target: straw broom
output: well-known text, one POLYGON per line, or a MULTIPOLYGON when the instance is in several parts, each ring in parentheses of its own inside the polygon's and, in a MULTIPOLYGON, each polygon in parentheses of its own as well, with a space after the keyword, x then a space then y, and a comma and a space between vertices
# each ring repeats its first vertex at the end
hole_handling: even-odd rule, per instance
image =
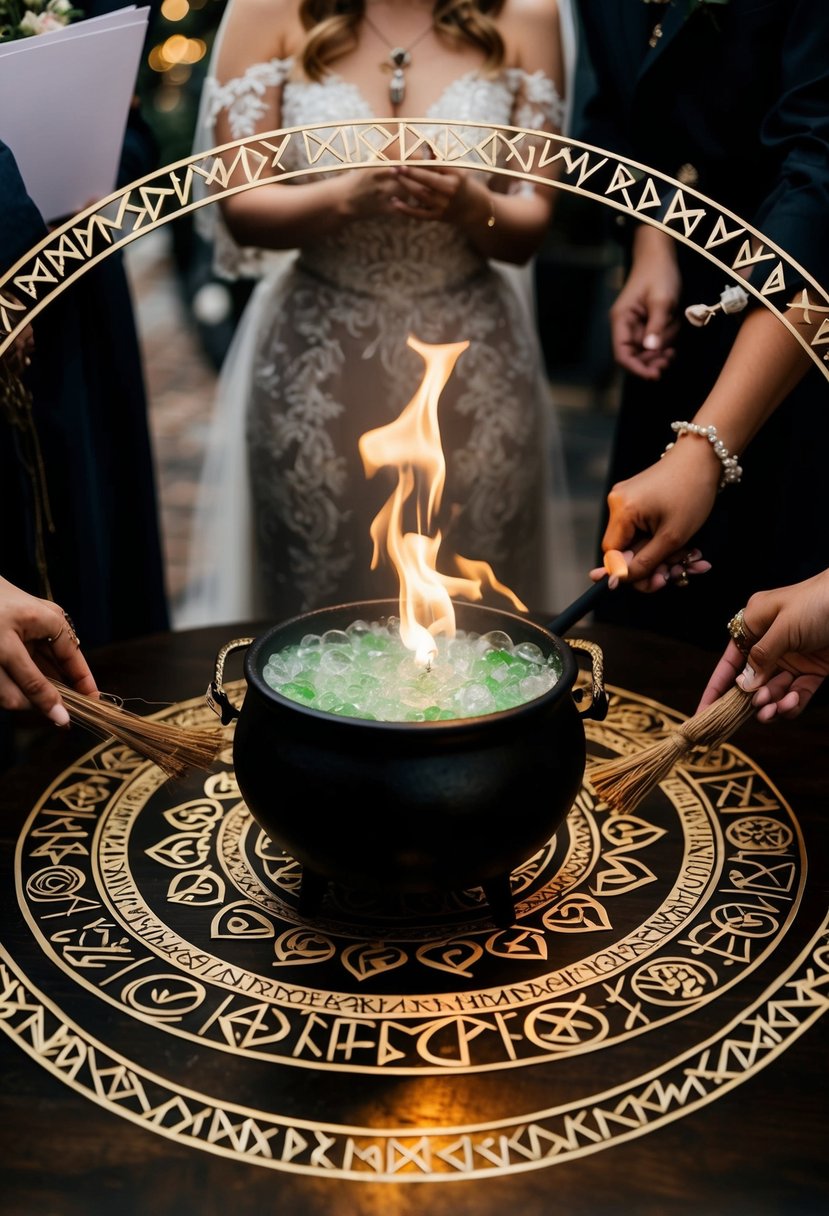
POLYGON ((627 814, 695 748, 709 749, 722 743, 752 715, 752 693, 744 693, 736 684, 722 697, 674 729, 663 739, 643 751, 608 762, 601 762, 588 770, 587 776, 597 795, 612 809, 627 814))
POLYGON ((114 737, 139 754, 154 762, 168 777, 181 778, 190 768, 207 769, 212 765, 225 741, 225 733, 218 727, 186 728, 163 722, 158 722, 127 710, 109 700, 92 698, 78 693, 57 680, 52 680, 53 685, 60 694, 72 721, 85 727, 102 738, 114 737))
MULTIPOLYGON (((695 748, 710 749, 726 741, 753 713, 752 694, 744 692, 735 684, 725 695, 669 732, 665 738, 639 753, 596 764, 588 770, 587 776, 598 796, 612 809, 622 813, 632 812, 645 796, 668 775, 677 764, 695 748)), ((624 556, 616 550, 609 550, 604 557, 605 568, 615 584, 627 578, 628 571, 624 556)))

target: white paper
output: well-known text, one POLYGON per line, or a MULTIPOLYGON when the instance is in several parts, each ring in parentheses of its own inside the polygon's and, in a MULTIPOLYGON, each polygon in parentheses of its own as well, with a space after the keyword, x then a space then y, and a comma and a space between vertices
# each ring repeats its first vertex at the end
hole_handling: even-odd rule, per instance
POLYGON ((28 36, 0 43, 0 57, 22 51, 25 54, 35 54, 46 45, 42 39, 59 40, 67 40, 77 35, 83 36, 101 29, 129 24, 136 20, 148 20, 149 9, 146 17, 141 18, 135 5, 128 5, 114 11, 56 28, 45 34, 28 36))
POLYGON ((12 150, 29 193, 47 222, 71 215, 113 191, 128 116, 147 28, 149 9, 131 7, 64 27, 60 30, 3 44, 0 50, 0 137, 12 150))

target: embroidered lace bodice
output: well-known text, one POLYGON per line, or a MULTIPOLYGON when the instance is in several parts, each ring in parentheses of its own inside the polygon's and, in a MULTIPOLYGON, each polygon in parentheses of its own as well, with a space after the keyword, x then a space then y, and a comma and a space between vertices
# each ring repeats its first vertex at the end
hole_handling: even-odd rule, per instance
MULTIPOLYGON (((376 118, 357 85, 331 72, 320 82, 290 80, 294 59, 276 59, 249 67, 243 76, 221 85, 214 76, 205 81, 206 117, 211 125, 222 110, 227 110, 233 137, 240 138, 254 134, 265 111, 263 95, 266 88, 284 86, 283 127, 322 123, 334 117, 371 121, 376 118)), ((485 77, 475 71, 468 72, 450 83, 425 116, 429 118, 512 124, 539 129, 551 125, 560 127, 563 117, 563 103, 554 83, 541 72, 529 74, 519 69, 506 69, 495 77, 485 77)))
MULTIPOLYGON (((301 252, 307 267, 330 282, 352 285, 359 280, 366 291, 432 291, 466 278, 482 265, 482 257, 447 225, 403 218, 358 221, 334 236, 322 238, 301 252)), ((282 87, 282 127, 321 126, 320 143, 329 138, 335 148, 349 135, 323 125, 335 119, 371 122, 375 117, 357 85, 331 72, 320 82, 293 79, 294 61, 288 58, 250 66, 242 77, 220 84, 213 76, 206 79, 202 104, 202 139, 215 141, 215 120, 225 111, 233 138, 244 138, 266 129, 266 90, 282 87)), ((540 71, 532 74, 509 67, 492 78, 471 70, 450 83, 424 117, 456 124, 457 135, 470 146, 481 133, 475 128, 463 128, 464 121, 519 126, 535 130, 559 128, 563 117, 563 102, 554 83, 540 71)), ((262 275, 270 260, 266 251, 240 248, 228 234, 215 207, 198 212, 203 232, 215 243, 215 268, 227 277, 262 275)), ((292 139, 283 161, 290 170, 311 165, 302 140, 292 139)), ((315 147, 313 164, 315 175, 343 162, 335 150, 315 147)), ((533 189, 531 185, 518 181, 510 183, 509 190, 533 189)), ((373 137, 380 148, 385 138, 379 128, 373 137)), ((372 139, 372 132, 363 130, 362 138, 372 139)))

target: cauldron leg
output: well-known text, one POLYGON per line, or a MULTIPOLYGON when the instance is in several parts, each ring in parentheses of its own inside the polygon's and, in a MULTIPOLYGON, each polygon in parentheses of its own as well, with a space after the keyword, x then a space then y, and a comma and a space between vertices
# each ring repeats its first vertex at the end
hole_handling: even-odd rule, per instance
POLYGON ((500 928, 510 928, 515 922, 515 916, 514 903, 511 890, 509 872, 483 883, 483 890, 490 908, 490 912, 493 920, 500 928))
POLYGON ((301 882, 298 900, 298 910, 302 916, 314 917, 319 910, 328 887, 328 880, 314 871, 303 865, 301 882))

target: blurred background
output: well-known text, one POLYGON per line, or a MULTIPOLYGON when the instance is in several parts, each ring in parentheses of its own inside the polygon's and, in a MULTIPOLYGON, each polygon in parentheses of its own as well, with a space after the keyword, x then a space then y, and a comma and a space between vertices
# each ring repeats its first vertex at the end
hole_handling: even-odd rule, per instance
MULTIPOLYGON (((211 271, 211 251, 194 230, 192 216, 182 216, 128 246, 127 261, 144 352, 169 590, 174 619, 186 583, 186 557, 191 519, 216 377, 251 287, 250 282, 218 280, 211 271)), ((556 411, 563 434, 577 534, 576 579, 587 586, 587 572, 594 563, 606 465, 615 416, 616 377, 608 339, 607 313, 619 280, 619 249, 610 235, 607 208, 561 191, 551 229, 535 263, 538 327, 556 411)), ((227 0, 164 0, 155 16, 138 83, 143 111, 159 142, 161 166, 189 156, 206 63, 227 0)), ((575 123, 589 82, 589 68, 579 59, 575 79, 575 123)))

